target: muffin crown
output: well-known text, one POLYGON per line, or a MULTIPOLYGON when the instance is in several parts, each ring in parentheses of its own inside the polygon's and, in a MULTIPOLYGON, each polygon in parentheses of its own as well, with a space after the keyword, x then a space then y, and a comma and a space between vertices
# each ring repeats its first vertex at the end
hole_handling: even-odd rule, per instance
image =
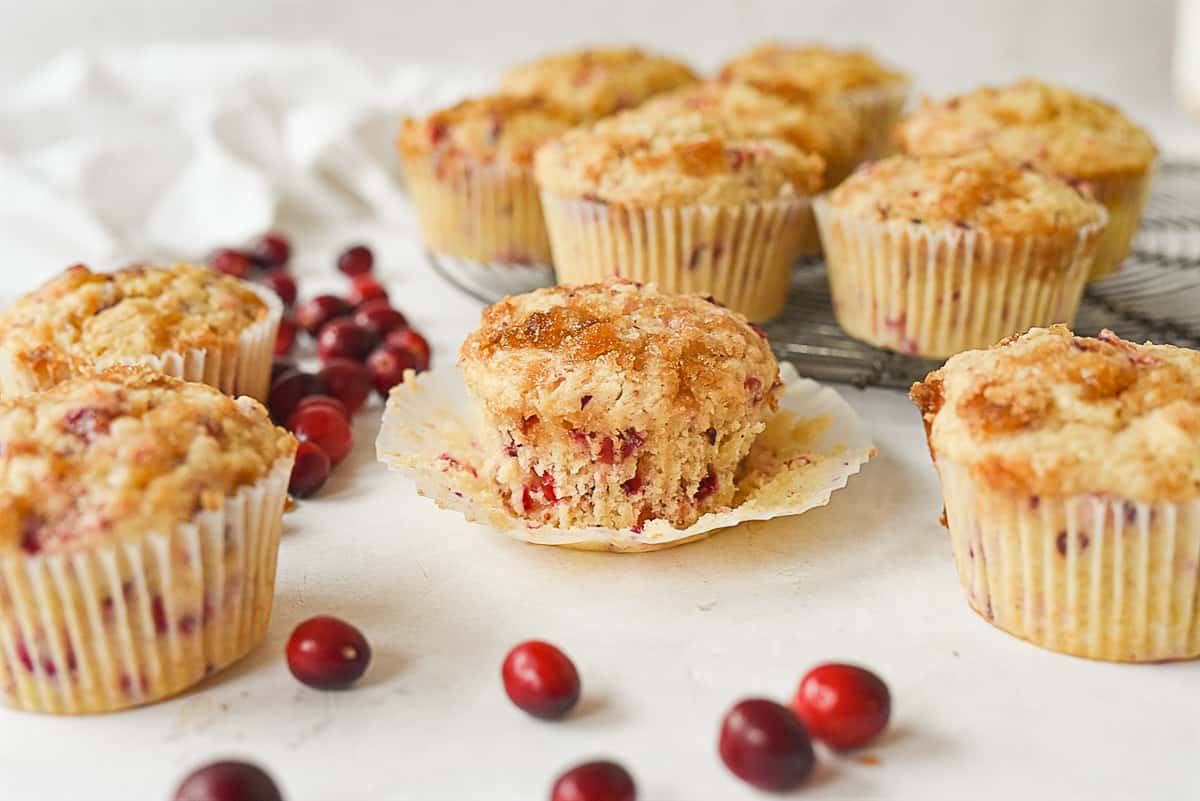
POLYGON ((1074 179, 1099 178, 1113 174, 1142 172, 1150 167, 1158 152, 1148 133, 1108 103, 1030 78, 1007 87, 984 87, 967 94, 940 101, 924 100, 921 107, 898 125, 893 135, 903 151, 919 155, 945 155, 959 153, 985 145, 1008 158, 1033 164, 1041 169, 1074 179))
POLYGON ((234 399, 207 385, 184 382, 143 367, 115 366, 88 377, 68 380, 45 392, 0 403, 0 549, 30 553, 66 551, 105 539, 167 533, 200 511, 219 507, 227 496, 265 476, 277 460, 292 454, 296 446, 293 436, 271 424, 263 407, 251 398, 234 399))
POLYGON ((1181 501, 1200 498, 1200 352, 1164 345, 1134 345, 1105 330, 1096 338, 1075 337, 1065 326, 1057 325, 1008 339, 987 350, 968 351, 951 357, 944 366, 913 387, 910 394, 922 413, 935 459, 941 455, 967 466, 978 479, 996 488, 1049 496, 1109 494, 1142 502, 1181 501))
POLYGON ((1066 183, 983 150, 952 157, 923 157, 896 156, 864 165, 827 196, 831 205, 865 219, 880 222, 892 221, 965 230, 981 229, 997 235, 1070 232, 1105 221, 1104 209, 1066 183))
POLYGON ((837 50, 820 46, 793 46, 780 43, 765 43, 728 61, 719 72, 719 78, 745 81, 765 90, 784 95, 849 91, 908 83, 904 74, 886 67, 864 50, 837 50))

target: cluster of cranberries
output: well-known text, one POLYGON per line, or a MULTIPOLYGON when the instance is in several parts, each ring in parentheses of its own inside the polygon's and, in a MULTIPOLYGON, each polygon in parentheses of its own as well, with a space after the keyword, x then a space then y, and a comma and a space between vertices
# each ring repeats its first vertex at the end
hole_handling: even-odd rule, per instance
POLYGON ((337 259, 337 269, 352 281, 345 297, 329 294, 318 295, 297 306, 297 279, 287 270, 292 248, 288 240, 278 233, 267 233, 246 249, 223 248, 209 257, 212 268, 241 279, 255 280, 275 292, 288 310, 278 329, 268 405, 273 420, 291 430, 300 441, 289 489, 293 497, 310 497, 324 485, 332 468, 349 455, 353 442, 351 419, 366 403, 373 389, 382 396, 402 381, 406 370, 425 371, 430 363, 430 348, 424 337, 410 327, 404 315, 390 305, 386 288, 372 276, 375 257, 369 248, 359 244, 347 249, 337 259), (302 330, 312 337, 322 367, 316 372, 303 371, 292 360, 302 330))

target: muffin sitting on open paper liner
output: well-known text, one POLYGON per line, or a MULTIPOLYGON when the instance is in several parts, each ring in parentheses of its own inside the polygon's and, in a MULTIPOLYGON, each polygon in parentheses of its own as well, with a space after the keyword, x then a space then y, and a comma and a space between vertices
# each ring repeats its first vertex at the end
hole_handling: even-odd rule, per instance
POLYGON ((837 394, 784 369, 782 378, 764 339, 740 316, 702 297, 661 295, 652 287, 628 283, 553 288, 506 300, 486 310, 481 326, 464 342, 460 370, 442 369, 411 377, 391 393, 378 443, 379 459, 414 478, 420 490, 441 504, 531 542, 628 551, 674 546, 746 520, 794 514, 824 503, 874 452, 859 420, 837 394))

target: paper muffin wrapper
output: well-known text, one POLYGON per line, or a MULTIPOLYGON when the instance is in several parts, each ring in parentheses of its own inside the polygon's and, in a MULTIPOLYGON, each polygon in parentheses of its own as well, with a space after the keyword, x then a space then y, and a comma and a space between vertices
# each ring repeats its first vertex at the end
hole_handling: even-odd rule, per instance
POLYGON ((776 317, 785 304, 793 265, 805 252, 816 252, 818 245, 807 195, 731 206, 633 207, 543 193, 542 200, 560 284, 584 284, 622 278, 656 284, 663 292, 707 294, 756 322, 776 317))
POLYGON ((181 692, 241 658, 264 638, 272 606, 277 553, 293 457, 281 458, 264 478, 228 497, 220 509, 198 512, 192 520, 171 531, 97 547, 82 547, 62 554, 12 555, 0 558, 0 702, 24 711, 71 715, 108 712, 158 701, 181 692))
MULTIPOLYGON (((282 303, 274 293, 263 287, 248 285, 268 307, 267 317, 247 327, 240 335, 237 342, 229 345, 162 352, 139 357, 101 360, 92 365, 91 369, 100 369, 119 363, 148 365, 165 374, 188 381, 209 384, 232 396, 247 395, 263 402, 267 400, 276 335, 283 313, 282 303)), ((64 364, 48 362, 35 368, 21 363, 0 350, 0 397, 13 397, 46 390, 75 375, 77 371, 64 364)))
POLYGON ((1121 176, 1089 182, 1094 198, 1105 207, 1108 213, 1108 222, 1099 239, 1089 281, 1099 280, 1117 272, 1130 251, 1132 243, 1139 226, 1142 213, 1147 201, 1153 173, 1153 163, 1143 173, 1121 176))
POLYGON ((976 482, 965 466, 939 455, 937 461, 958 574, 972 608, 996 627, 1050 650, 1093 659, 1128 662, 1192 659, 1200 653, 1200 500, 1178 503, 1141 503, 1110 496, 1084 495, 1056 498, 999 491, 976 482))
POLYGON ((440 507, 460 512, 464 517, 530 543, 585 549, 630 552, 655 550, 694 541, 740 523, 797 514, 828 503, 833 492, 841 488, 876 452, 861 420, 837 392, 808 379, 799 378, 789 363, 780 368, 784 383, 779 408, 748 457, 771 468, 744 477, 734 507, 706 514, 690 527, 678 530, 663 520, 647 521, 641 531, 600 527, 556 528, 515 517, 501 501, 496 487, 477 470, 484 457, 480 444, 486 441, 482 420, 456 367, 444 367, 420 374, 410 374, 389 395, 377 444, 378 460, 413 480, 419 493, 433 499, 440 507))
POLYGON ((858 113, 863 130, 863 150, 861 161, 880 158, 894 152, 896 148, 891 138, 891 131, 900 120, 912 86, 907 80, 886 86, 865 88, 846 93, 843 98, 858 113))
POLYGON ((863 220, 833 207, 823 195, 814 204, 821 234, 836 317, 848 334, 883 349, 930 358, 943 358, 968 349, 985 348, 1010 335, 1053 323, 1072 323, 1079 305, 1103 222, 1057 237, 1014 236, 996 237, 977 230, 936 230, 932 227, 900 220, 881 222, 863 220))

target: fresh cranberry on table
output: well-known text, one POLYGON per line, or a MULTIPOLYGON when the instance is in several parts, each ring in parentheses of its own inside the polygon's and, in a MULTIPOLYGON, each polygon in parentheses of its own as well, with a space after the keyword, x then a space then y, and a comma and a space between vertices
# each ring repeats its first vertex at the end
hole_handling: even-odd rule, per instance
POLYGON ((354 279, 346 299, 354 306, 358 306, 367 302, 377 300, 388 300, 388 294, 386 288, 379 282, 369 275, 363 275, 354 279))
POLYGON ((344 689, 360 678, 366 670, 371 658, 371 651, 368 642, 360 631, 349 623, 332 616, 318 616, 301 623, 293 632, 286 646, 286 655, 289 669, 298 680, 311 687, 325 690, 344 689))
POLYGON ((324 294, 312 298, 299 305, 296 311, 297 322, 311 335, 316 336, 325 325, 334 319, 347 316, 353 312, 353 307, 343 299, 334 295, 324 294))
POLYGON ((554 783, 551 794, 551 801, 636 801, 636 787, 633 779, 627 770, 617 763, 609 761, 595 761, 579 765, 562 774, 554 783))
POLYGON ((323 360, 338 358, 346 358, 356 361, 364 361, 375 345, 375 336, 367 329, 348 318, 339 318, 330 321, 318 332, 316 349, 318 356, 323 360))
POLYGON ((768 699, 748 699, 737 703, 727 714, 720 730, 719 753, 726 766, 740 779, 760 789, 772 791, 785 791, 795 788, 803 782, 815 765, 815 757, 809 735, 801 721, 786 707, 768 699))
POLYGON ((403 382, 404 372, 409 369, 418 370, 418 362, 411 351, 390 346, 385 344, 371 353, 367 360, 366 365, 371 373, 374 385, 378 393, 385 399, 392 388, 403 382))
POLYGON ((271 777, 259 767, 245 762, 233 761, 220 761, 203 766, 187 776, 175 792, 174 801, 282 801, 282 795, 271 777))
POLYGON ((416 360, 418 371, 423 371, 429 368, 431 356, 430 346, 424 337, 414 330, 407 328, 391 332, 385 337, 384 344, 390 346, 410 351, 416 360))
POLYGON ((345 419, 350 420, 350 415, 346 407, 341 401, 336 398, 326 394, 317 394, 308 396, 301 400, 292 416, 295 417, 301 410, 314 406, 327 406, 333 409, 345 419))
POLYGON ((295 279, 285 268, 276 268, 266 273, 261 279, 263 284, 277 295, 285 306, 290 307, 294 304, 297 298, 297 284, 295 279))
POLYGON ((890 717, 891 705, 890 693, 886 684, 875 673, 854 665, 832 663, 820 665, 808 672, 803 678, 792 701, 792 710, 803 720, 812 736, 835 749, 844 750, 859 748, 868 744, 886 728, 890 717))
POLYGON ((517 645, 506 656, 501 671, 504 688, 511 701, 518 707, 532 716, 544 719, 556 719, 565 716, 577 703, 581 690, 580 677, 573 663, 560 649, 544 641, 530 640, 517 645))
POLYGON ((297 368, 294 360, 287 358, 275 358, 272 363, 270 381, 272 386, 277 378, 284 373, 297 368))
POLYGON ((332 466, 328 457, 316 442, 300 441, 298 446, 293 467, 289 481, 288 491, 293 497, 304 498, 312 496, 321 489, 328 479, 332 466))
POLYGON ((277 357, 290 355, 294 349, 299 329, 295 321, 289 317, 284 317, 280 322, 277 332, 274 346, 273 355, 277 357))
POLYGON ((347 359, 334 358, 325 362, 317 374, 327 394, 339 400, 351 416, 361 410, 369 397, 374 385, 374 380, 371 370, 363 364, 347 359))
POLYGON ((387 300, 380 299, 366 302, 357 308, 354 315, 354 321, 359 325, 373 332, 380 339, 393 331, 408 327, 407 320, 401 312, 391 307, 387 300))
POLYGON ((374 255, 370 248, 363 245, 355 245, 345 250, 339 257, 337 263, 338 270, 347 276, 355 277, 367 274, 372 271, 374 263, 374 255))
POLYGON ((253 267, 250 257, 241 251, 230 248, 224 248, 218 250, 211 255, 209 261, 212 268, 224 274, 243 279, 249 276, 253 267))
POLYGON ((273 268, 285 266, 291 258, 291 245, 289 239, 277 232, 268 232, 259 238, 250 248, 250 257, 259 265, 266 268, 273 268))
POLYGON ((315 442, 326 453, 332 465, 336 466, 349 454, 353 445, 352 429, 346 418, 336 410, 327 405, 315 405, 304 409, 297 408, 287 421, 287 426, 299 440, 315 442))
POLYGON ((276 423, 282 425, 286 423, 303 398, 322 392, 322 387, 317 376, 298 369, 290 369, 279 375, 272 383, 267 404, 272 418, 276 423))

